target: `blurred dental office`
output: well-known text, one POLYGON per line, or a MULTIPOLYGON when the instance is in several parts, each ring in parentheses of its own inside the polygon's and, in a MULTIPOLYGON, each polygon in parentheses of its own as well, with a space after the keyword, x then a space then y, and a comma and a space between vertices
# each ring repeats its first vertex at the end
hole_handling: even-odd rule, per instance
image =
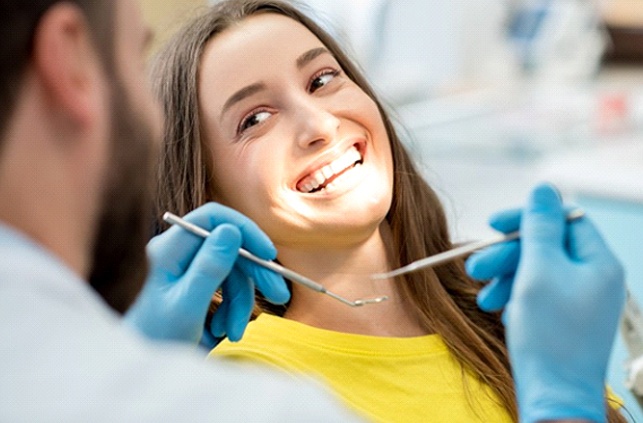
MULTIPOLYGON (((428 181, 438 191, 446 206, 454 239, 462 242, 486 237, 494 233, 487 225, 487 218, 495 211, 523 204, 532 185, 546 179, 557 185, 567 200, 583 207, 600 228, 608 242, 626 267, 628 284, 633 300, 643 305, 643 0, 308 0, 303 3, 312 10, 321 24, 343 41, 381 95, 396 112, 412 149, 420 159, 428 181)), ((643 412, 628 387, 628 359, 643 356, 643 319, 639 347, 626 346, 620 335, 609 368, 609 384, 625 403, 634 420, 643 422, 643 412)), ((144 11, 162 41, 196 6, 217 2, 202 0, 145 0, 144 11)))

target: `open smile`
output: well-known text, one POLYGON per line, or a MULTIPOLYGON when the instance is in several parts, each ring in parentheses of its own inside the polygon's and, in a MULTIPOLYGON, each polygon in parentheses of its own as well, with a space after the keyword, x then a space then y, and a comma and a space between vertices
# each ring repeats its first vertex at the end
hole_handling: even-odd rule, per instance
POLYGON ((365 143, 361 142, 353 145, 345 151, 342 155, 331 161, 318 167, 314 170, 310 172, 298 181, 296 185, 297 191, 304 193, 315 193, 330 188, 337 179, 354 168, 363 164, 363 154, 365 143))

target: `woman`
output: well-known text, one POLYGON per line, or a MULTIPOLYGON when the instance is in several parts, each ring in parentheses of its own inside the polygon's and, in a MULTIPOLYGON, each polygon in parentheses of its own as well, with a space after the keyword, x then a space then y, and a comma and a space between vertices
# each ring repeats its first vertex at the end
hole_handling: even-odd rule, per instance
MULTIPOLYGON (((389 295, 389 302, 355 309, 293 284, 291 302, 283 309, 262 305, 263 313, 249 325, 243 340, 237 344, 224 341, 212 354, 261 361, 296 373, 309 372, 329 383, 347 403, 373 421, 510 421, 518 419, 510 369, 499 316, 481 312, 476 305, 477 284, 467 277, 461 260, 387 281, 371 282, 367 276, 451 248, 444 213, 434 192, 421 177, 399 139, 388 116, 367 82, 334 40, 287 2, 262 0, 232 0, 221 3, 185 26, 159 57, 154 74, 167 118, 158 209, 184 214, 208 201, 219 201, 249 216, 270 236, 278 249, 280 262, 348 298, 389 295)), ((211 323, 214 329, 222 327, 218 312, 211 323)), ((622 421, 615 411, 609 407, 610 421, 622 421)))

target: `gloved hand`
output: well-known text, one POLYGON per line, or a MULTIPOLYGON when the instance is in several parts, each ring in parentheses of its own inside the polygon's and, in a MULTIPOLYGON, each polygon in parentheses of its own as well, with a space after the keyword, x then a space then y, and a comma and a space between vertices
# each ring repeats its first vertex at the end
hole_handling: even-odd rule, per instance
POLYGON ((254 305, 255 286, 270 301, 276 304, 283 304, 289 300, 290 294, 282 277, 245 259, 238 257, 238 250, 241 246, 262 259, 271 260, 276 257, 276 250, 270 240, 250 219, 231 209, 216 203, 208 203, 187 214, 184 219, 213 232, 205 240, 175 225, 152 239, 146 247, 151 267, 148 278, 138 298, 125 316, 125 321, 152 339, 173 340, 195 343, 200 342, 208 348, 215 347, 217 339, 227 334, 229 340, 238 341, 242 336, 254 305), (218 288, 222 289, 223 302, 213 318, 212 325, 204 331, 204 323, 212 296, 218 288))
POLYGON ((506 328, 506 338, 512 364, 521 422, 572 418, 605 421, 604 389, 608 359, 625 297, 623 270, 587 217, 570 223, 566 223, 566 213, 555 190, 551 186, 543 185, 535 189, 522 215, 514 210, 493 217, 492 225, 506 233, 521 228, 521 240, 492 247, 474 255, 467 262, 467 271, 474 279, 494 279, 480 294, 479 303, 483 309, 492 310, 504 307, 503 318, 506 328))

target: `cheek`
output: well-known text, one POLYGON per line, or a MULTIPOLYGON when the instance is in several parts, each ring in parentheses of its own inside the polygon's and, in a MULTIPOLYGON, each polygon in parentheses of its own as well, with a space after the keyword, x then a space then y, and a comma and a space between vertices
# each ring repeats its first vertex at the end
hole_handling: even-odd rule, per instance
POLYGON ((384 120, 375 102, 365 95, 365 99, 361 109, 361 118, 374 140, 376 153, 378 158, 385 167, 392 182, 393 176, 393 160, 390 140, 384 124, 384 120))
POLYGON ((223 203, 247 215, 251 216, 261 210, 265 209, 267 202, 270 197, 269 191, 276 178, 275 172, 277 168, 270 159, 262 160, 262 152, 246 149, 241 154, 228 152, 214 151, 213 170, 215 191, 215 200, 223 203))
POLYGON ((361 124, 373 137, 379 143, 380 139, 382 144, 388 144, 388 136, 385 128, 383 119, 378 107, 374 100, 357 88, 352 94, 349 99, 345 99, 344 102, 352 107, 346 111, 352 119, 361 124))
POLYGON ((369 99, 370 100, 367 108, 366 109, 367 118, 372 124, 371 129, 378 138, 386 141, 386 144, 389 145, 388 139, 388 135, 385 127, 383 118, 375 102, 369 99))
POLYGON ((236 209, 239 201, 243 196, 243 190, 249 188, 248 183, 252 176, 248 174, 249 169, 244 168, 242 161, 238 161, 224 155, 215 152, 213 162, 213 171, 214 181, 213 185, 214 191, 214 199, 236 209))

